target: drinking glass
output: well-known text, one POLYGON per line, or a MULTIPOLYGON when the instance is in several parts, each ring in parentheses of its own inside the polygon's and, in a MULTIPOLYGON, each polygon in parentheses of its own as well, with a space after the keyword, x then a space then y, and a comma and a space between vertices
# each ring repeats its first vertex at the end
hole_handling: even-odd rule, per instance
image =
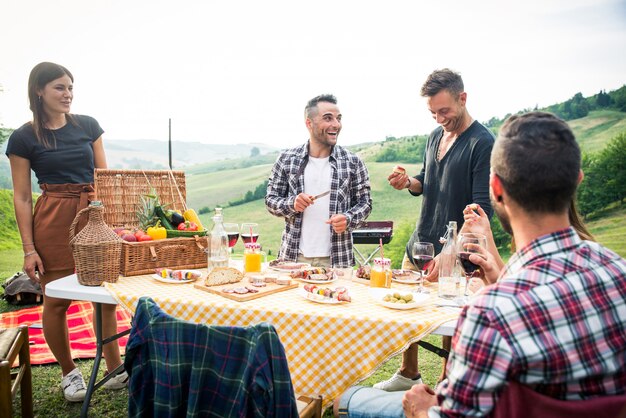
POLYGON ((256 223, 242 223, 240 231, 241 231, 241 237, 244 243, 257 242, 259 237, 258 224, 256 223))
POLYGON ((465 274, 466 278, 465 288, 463 296, 467 299, 468 295, 469 283, 475 271, 480 267, 469 260, 470 254, 476 253, 480 253, 481 249, 485 250, 487 245, 486 236, 481 234, 473 233, 462 233, 458 235, 457 248, 457 256, 460 264, 465 274))
POLYGON ((419 279, 418 284, 417 293, 426 292, 423 286, 424 280, 425 275, 426 277, 426 271, 425 267, 433 260, 434 254, 434 247, 432 243, 424 242, 417 242, 413 244, 412 253, 413 259, 415 264, 420 271, 419 279))
POLYGON ((228 237, 228 241, 229 253, 233 253, 233 248, 236 244, 238 240, 240 231, 239 230, 239 225, 236 223, 224 223, 224 229, 228 237))

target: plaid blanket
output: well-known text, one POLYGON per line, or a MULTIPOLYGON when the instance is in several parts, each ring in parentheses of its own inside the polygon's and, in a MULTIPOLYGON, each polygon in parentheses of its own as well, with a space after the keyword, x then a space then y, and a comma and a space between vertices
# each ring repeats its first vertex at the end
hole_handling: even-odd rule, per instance
MULTIPOLYGON (((20 325, 29 325, 30 356, 31 364, 36 365, 53 363, 57 362, 45 341, 41 327, 43 306, 38 306, 17 311, 0 314, 0 328, 7 328, 16 327, 20 325)), ((74 358, 94 358, 96 351, 96 341, 92 323, 92 316, 93 308, 91 302, 75 301, 70 306, 67 313, 69 332, 70 346, 74 358)), ((117 308, 118 332, 130 328, 131 315, 123 309, 117 308)), ((121 353, 124 354, 128 336, 124 336, 118 340, 121 353)))

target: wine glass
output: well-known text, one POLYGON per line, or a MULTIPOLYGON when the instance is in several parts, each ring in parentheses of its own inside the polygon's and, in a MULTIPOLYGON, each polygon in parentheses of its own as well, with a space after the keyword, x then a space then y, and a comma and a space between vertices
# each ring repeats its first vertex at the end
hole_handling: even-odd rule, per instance
POLYGON ((424 242, 417 242, 413 244, 412 253, 414 263, 420 271, 418 282, 418 287, 416 291, 417 293, 426 292, 423 286, 424 280, 425 275, 426 277, 426 271, 425 267, 433 260, 434 254, 434 247, 432 243, 424 242))
POLYGON ((241 231, 241 237, 244 243, 257 242, 259 237, 258 224, 256 223, 242 223, 240 231, 241 231))
POLYGON ((457 248, 457 256, 460 264, 465 274, 466 278, 465 288, 463 297, 467 299, 468 295, 469 283, 475 271, 479 269, 479 266, 470 261, 469 258, 471 254, 475 253, 477 254, 486 249, 487 244, 486 235, 475 233, 462 233, 458 235, 457 248))
POLYGON ((239 236, 239 225, 236 223, 224 223, 224 229, 228 237, 228 241, 229 253, 233 253, 233 248, 236 244, 238 240, 239 236))

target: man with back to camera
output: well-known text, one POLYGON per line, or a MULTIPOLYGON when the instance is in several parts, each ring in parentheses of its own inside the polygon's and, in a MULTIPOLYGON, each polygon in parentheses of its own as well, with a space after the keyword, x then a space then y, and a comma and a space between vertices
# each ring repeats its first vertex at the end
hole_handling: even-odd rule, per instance
POLYGON ((342 117, 334 95, 320 95, 310 100, 305 107, 305 124, 309 132, 309 140, 301 146, 283 151, 279 156, 271 171, 265 199, 266 207, 271 214, 285 219, 285 229, 282 236, 279 259, 308 263, 315 266, 343 268, 352 267, 354 263, 351 231, 367 218, 372 208, 368 170, 360 158, 337 144, 337 139, 342 127, 342 117), (316 198, 327 191, 331 193, 316 198))
MULTIPOLYGON (((430 73, 421 89, 421 95, 427 98, 427 106, 432 116, 439 125, 429 136, 424 154, 424 163, 419 175, 410 178, 405 172, 394 171, 388 178, 389 184, 397 190, 408 189, 413 196, 423 195, 420 220, 407 245, 402 268, 417 270, 413 262, 411 249, 414 242, 429 242, 433 244, 436 256, 441 251, 442 245, 439 240, 449 221, 456 221, 459 228, 464 224, 463 209, 471 203, 479 204, 490 218, 492 213, 489 201, 489 160, 494 140, 493 134, 484 126, 472 118, 466 107, 467 95, 461 75, 447 68, 430 73)), ((374 387, 390 391, 408 390, 412 385, 421 382, 418 366, 418 344, 413 344, 403 353, 401 369, 388 380, 377 383, 374 387)), ((429 268, 427 280, 432 281, 438 277, 437 256, 429 268)), ((443 337, 443 348, 450 350, 450 337, 443 337)), ((440 379, 444 379, 445 359, 440 379)))
MULTIPOLYGON (((496 283, 483 289, 462 311, 457 327, 448 366, 448 377, 434 392, 424 384, 415 385, 408 391, 391 393, 369 388, 353 388, 340 398, 338 416, 359 417, 362 410, 380 417, 484 416, 490 414, 509 382, 517 382, 543 395, 562 400, 579 400, 626 394, 626 270, 626 260, 595 242, 581 240, 569 221, 568 208, 582 179, 580 149, 571 130, 566 123, 550 113, 532 112, 519 116, 512 116, 502 126, 491 157, 490 193, 493 207, 505 230, 513 235, 517 251, 509 260, 496 283)), ((491 257, 474 254, 469 259, 483 268, 494 261, 491 257)))

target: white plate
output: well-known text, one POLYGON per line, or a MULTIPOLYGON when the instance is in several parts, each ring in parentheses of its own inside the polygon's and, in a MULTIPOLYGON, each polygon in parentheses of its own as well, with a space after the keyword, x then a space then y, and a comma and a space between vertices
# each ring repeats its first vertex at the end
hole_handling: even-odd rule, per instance
POLYGON ((411 271, 408 275, 404 275, 396 278, 397 277, 392 277, 392 281, 404 284, 418 284, 417 278, 418 278, 420 274, 419 272, 411 271))
MULTIPOLYGON (((175 284, 179 284, 186 283, 194 282, 195 280, 190 279, 180 280, 169 278, 164 278, 160 276, 157 274, 153 274, 152 277, 156 280, 163 283, 175 284)), ((200 273, 199 270, 198 273, 200 273)))
POLYGON ((300 289, 299 294, 306 299, 313 302, 324 304, 335 304, 348 303, 345 301, 339 301, 335 299, 331 298, 328 298, 321 295, 312 293, 307 291, 303 289, 300 289))
POLYGON ((336 282, 338 280, 336 276, 334 276, 333 279, 329 280, 315 280, 299 278, 300 279, 296 278, 296 279, 306 283, 317 284, 324 284, 336 282))
POLYGON ((393 309, 402 310, 407 310, 416 308, 425 303, 430 299, 430 295, 423 293, 414 293, 409 291, 398 289, 376 288, 369 288, 370 297, 383 306, 393 309), (401 295, 411 294, 413 297, 413 301, 404 304, 387 302, 382 299, 388 294, 392 294, 397 292, 401 295))
POLYGON ((411 278, 412 277, 406 278, 397 278, 397 279, 392 277, 392 281, 395 282, 405 284, 418 284, 420 283, 416 280, 411 278))
POLYGON ((287 273, 300 270, 302 268, 309 268, 312 266, 309 264, 302 264, 301 267, 297 268, 282 268, 279 266, 269 266, 268 264, 268 269, 275 271, 287 273))

